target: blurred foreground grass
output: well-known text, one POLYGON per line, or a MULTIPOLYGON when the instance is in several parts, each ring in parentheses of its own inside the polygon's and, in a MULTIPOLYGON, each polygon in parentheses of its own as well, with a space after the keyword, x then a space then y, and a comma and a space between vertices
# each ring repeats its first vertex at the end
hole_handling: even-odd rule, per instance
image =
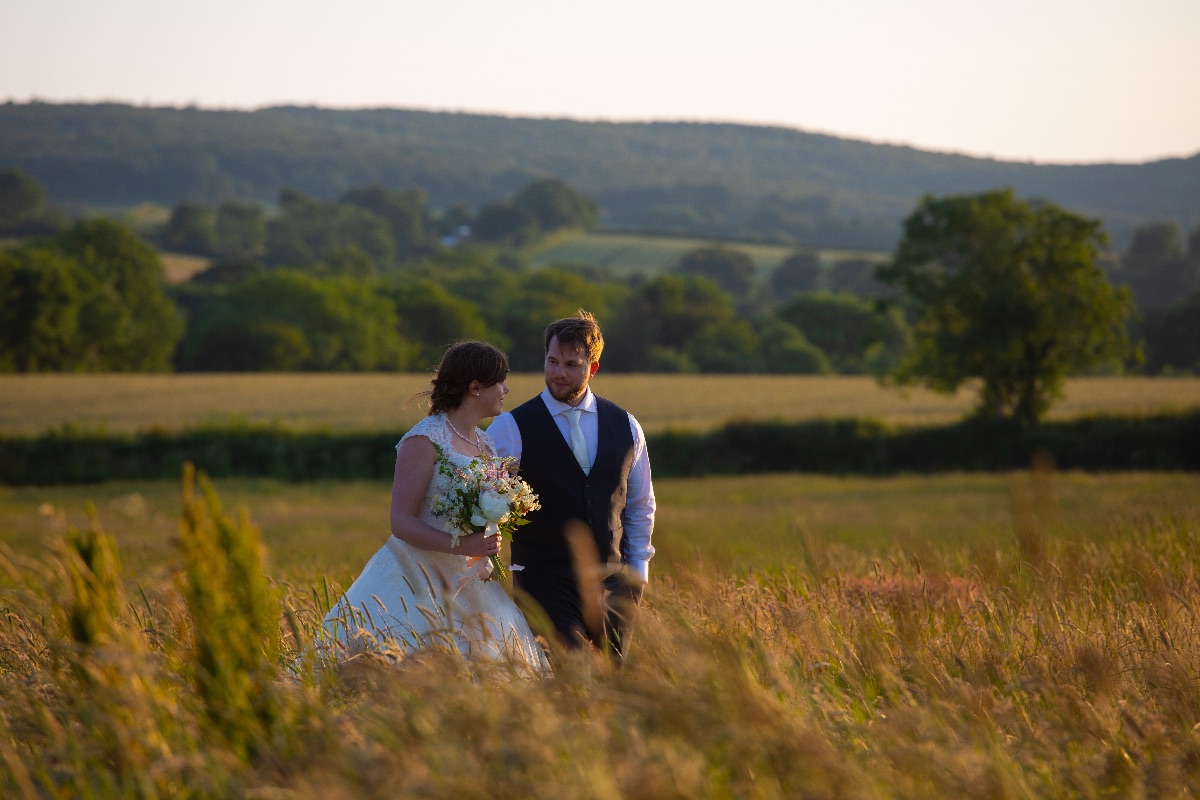
POLYGON ((264 482, 224 482, 217 488, 227 508, 245 502, 270 555, 264 567, 255 562, 257 531, 194 498, 183 526, 174 484, 109 485, 66 489, 5 489, 0 495, 0 529, 13 550, 0 573, 0 719, 0 795, 7 797, 847 797, 1177 797, 1200 785, 1199 476, 1037 473, 877 479, 771 476, 660 482, 659 554, 630 659, 620 671, 590 654, 559 655, 554 677, 534 682, 433 654, 390 665, 368 661, 295 675, 285 669, 318 625, 325 601, 320 575, 347 582, 381 541, 388 489, 374 484, 296 486, 264 482), (106 555, 107 535, 81 535, 51 556, 33 542, 60 541, 63 529, 81 525, 83 498, 90 497, 125 566, 122 573, 106 555), (231 583, 213 562, 276 579, 231 583), (280 634, 260 633, 264 616, 280 634))

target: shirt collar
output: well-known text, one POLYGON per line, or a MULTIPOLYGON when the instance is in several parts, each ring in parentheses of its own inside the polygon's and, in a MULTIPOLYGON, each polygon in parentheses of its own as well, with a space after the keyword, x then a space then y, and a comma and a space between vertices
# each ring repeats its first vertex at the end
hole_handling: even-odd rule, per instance
MULTIPOLYGON (((548 388, 542 390, 541 396, 547 408, 552 416, 556 416, 573 407, 552 397, 548 388)), ((585 393, 583 398, 579 405, 574 407, 581 409, 584 413, 594 412, 596 408, 595 398, 589 386, 585 389, 585 393)))

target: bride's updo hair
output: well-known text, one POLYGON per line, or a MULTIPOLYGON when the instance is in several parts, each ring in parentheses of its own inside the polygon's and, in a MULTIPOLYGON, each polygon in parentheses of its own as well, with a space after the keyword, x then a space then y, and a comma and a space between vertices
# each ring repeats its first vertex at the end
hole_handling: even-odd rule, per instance
POLYGON ((476 382, 483 387, 488 387, 505 380, 509 370, 508 359, 502 351, 488 343, 468 340, 453 344, 443 355, 436 369, 436 373, 431 382, 432 388, 428 393, 430 401, 429 415, 458 409, 472 382, 476 382))

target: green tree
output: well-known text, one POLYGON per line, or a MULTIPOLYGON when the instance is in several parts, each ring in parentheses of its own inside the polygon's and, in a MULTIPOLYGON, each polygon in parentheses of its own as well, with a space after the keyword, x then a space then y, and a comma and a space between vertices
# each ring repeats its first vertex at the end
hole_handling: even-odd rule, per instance
POLYGON ((268 264, 357 277, 366 277, 387 269, 392 265, 396 253, 392 232, 383 218, 363 205, 344 203, 322 203, 294 189, 286 189, 280 195, 281 216, 270 221, 266 235, 265 259, 268 264))
POLYGON ((399 260, 406 260, 429 246, 431 238, 427 230, 428 217, 427 196, 422 189, 394 190, 378 184, 347 191, 338 199, 342 203, 352 205, 369 211, 385 222, 391 238, 394 257, 399 260))
POLYGON ((740 299, 748 296, 754 276, 754 262, 745 252, 722 246, 696 248, 685 253, 677 266, 677 272, 683 275, 708 279, 733 296, 740 299))
POLYGON ((759 319, 756 325, 762 349, 762 371, 766 373, 783 374, 832 374, 834 370, 830 360, 822 350, 807 339, 801 330, 775 316, 766 316, 759 319))
POLYGON ((95 368, 119 371, 165 371, 171 368, 173 351, 183 335, 184 324, 178 310, 166 294, 164 269, 157 251, 125 226, 110 220, 97 218, 79 222, 52 240, 52 247, 75 261, 83 272, 99 283, 100 290, 84 309, 80 322, 82 335, 102 343, 104 365, 95 368))
POLYGON ((129 229, 113 221, 99 219, 81 222, 53 239, 0 252, 0 371, 159 371, 169 369, 174 348, 182 335, 183 322, 175 306, 165 294, 162 267, 155 250, 136 237, 129 229))
POLYGON ((757 373, 765 371, 760 337, 752 325, 744 320, 728 319, 707 325, 687 343, 686 353, 690 361, 705 373, 729 374, 734 373, 757 373))
POLYGON ((196 202, 182 202, 173 207, 169 220, 161 232, 161 240, 164 247, 169 250, 200 255, 213 255, 216 251, 216 217, 211 207, 196 202))
POLYGON ((45 193, 43 187, 32 175, 18 168, 2 168, 0 172, 0 230, 11 228, 23 222, 41 215, 45 209, 45 193))
POLYGON ((1115 290, 1097 264, 1097 257, 1108 240, 1099 221, 1081 217, 1048 203, 1033 204, 1016 199, 1010 188, 973 195, 938 198, 926 195, 904 223, 904 236, 890 264, 881 270, 880 279, 901 286, 923 309, 914 331, 914 348, 896 372, 901 381, 919 381, 938 391, 953 392, 967 380, 981 380, 980 412, 988 416, 1006 416, 1025 424, 1035 423, 1061 391, 1064 377, 1107 363, 1118 363, 1132 351, 1125 326, 1133 305, 1127 290, 1115 290))
POLYGON ((844 293, 867 298, 887 296, 895 293, 892 289, 878 280, 876 273, 880 263, 871 260, 860 258, 847 258, 836 261, 829 274, 829 289, 834 293, 844 293))
POLYGON ((40 183, 32 176, 20 168, 0 169, 0 233, 24 237, 51 236, 60 232, 71 223, 62 212, 46 205, 46 194, 40 183))
POLYGON ((826 354, 837 373, 854 374, 868 372, 871 364, 895 363, 908 347, 908 329, 898 308, 876 304, 848 294, 814 293, 798 295, 776 311, 776 316, 801 331, 808 341, 826 354))
POLYGON ((264 210, 258 205, 236 201, 225 201, 217 207, 214 227, 216 255, 227 258, 261 257, 266 250, 267 232, 266 216, 264 210))
POLYGON ((589 229, 595 225, 599 218, 599 207, 595 201, 557 179, 545 179, 530 182, 514 197, 513 206, 527 212, 535 219, 543 233, 568 228, 589 229))
POLYGON ((623 297, 627 290, 592 282, 574 272, 552 267, 520 275, 498 301, 484 307, 483 312, 491 324, 510 344, 509 358, 513 371, 536 371, 542 368, 545 327, 553 320, 573 315, 581 307, 590 310, 600 321, 609 318, 614 301, 614 291, 623 297))
POLYGON ((532 213, 511 203, 495 203, 484 206, 479 212, 472 229, 472 237, 481 242, 512 247, 520 247, 537 239, 541 232, 537 217, 532 213))
POLYGON ((1190 249, 1185 253, 1178 226, 1173 222, 1159 222, 1137 228, 1121 260, 1120 280, 1128 285, 1141 309, 1166 309, 1180 302, 1192 291, 1200 288, 1200 240, 1200 226, 1192 233, 1190 249))
POLYGON ((347 371, 401 370, 409 367, 416 348, 398 334, 395 308, 387 298, 359 280, 343 277, 321 277, 293 270, 277 269, 253 276, 225 290, 224 302, 209 307, 209 315, 195 322, 182 349, 181 367, 196 370, 270 370, 347 371))
POLYGON ((497 336, 492 333, 475 304, 451 294, 439 283, 430 278, 384 286, 380 291, 391 300, 396 310, 400 334, 406 340, 413 342, 418 351, 413 355, 414 369, 429 370, 435 366, 448 344, 461 339, 477 339, 497 343, 497 336))
POLYGON ((322 226, 322 211, 320 202, 295 189, 285 189, 280 192, 279 204, 282 214, 268 223, 266 253, 264 259, 267 263, 274 266, 304 267, 319 262, 319 232, 322 226))
POLYGON ((769 279, 769 284, 774 295, 778 300, 785 301, 797 294, 816 292, 821 288, 822 266, 818 252, 809 248, 800 248, 788 255, 772 272, 769 279))
POLYGON ((1200 289, 1170 309, 1152 309, 1147 311, 1140 327, 1145 338, 1146 358, 1146 370, 1152 374, 1167 372, 1188 372, 1200 375, 1200 289))
POLYGON ((0 372, 79 371, 103 369, 103 359, 99 342, 82 336, 81 319, 89 300, 97 295, 99 286, 70 259, 47 248, 23 247, 11 250, 0 249, 0 372))
POLYGON ((313 352, 305 332, 296 326, 268 319, 241 320, 229 315, 203 326, 198 344, 190 344, 180 367, 190 371, 211 372, 243 372, 264 371, 283 372, 303 370, 312 360, 313 352))
POLYGON ((622 305, 614 323, 606 326, 606 367, 615 371, 632 372, 651 371, 658 365, 672 362, 683 366, 692 364, 686 353, 689 343, 708 326, 727 322, 734 318, 732 298, 713 282, 705 278, 672 274, 663 274, 643 284, 622 305))

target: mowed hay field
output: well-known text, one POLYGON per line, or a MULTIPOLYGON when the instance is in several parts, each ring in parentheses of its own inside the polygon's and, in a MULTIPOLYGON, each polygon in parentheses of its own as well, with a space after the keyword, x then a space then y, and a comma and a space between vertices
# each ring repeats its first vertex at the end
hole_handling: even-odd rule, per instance
MULTIPOLYGON (((369 431, 405 430, 426 412, 414 396, 428 388, 429 376, 418 374, 212 374, 0 375, 0 434, 38 434, 67 425, 118 432, 135 432, 157 427, 169 429, 238 423, 278 425, 298 430, 369 431)), ((822 418, 872 418, 899 425, 941 424, 959 419, 974 407, 975 393, 965 389, 950 398, 921 389, 886 389, 867 376, 749 376, 609 374, 601 371, 592 382, 596 391, 633 411, 649 434, 670 428, 706 430, 733 420, 776 419, 794 422, 822 418)), ((1052 407, 1049 418, 1060 419, 1099 414, 1144 414, 1200 408, 1200 377, 1099 377, 1068 380, 1064 399, 1052 407)), ((509 409, 542 389, 541 374, 514 374, 509 377, 509 409)))

